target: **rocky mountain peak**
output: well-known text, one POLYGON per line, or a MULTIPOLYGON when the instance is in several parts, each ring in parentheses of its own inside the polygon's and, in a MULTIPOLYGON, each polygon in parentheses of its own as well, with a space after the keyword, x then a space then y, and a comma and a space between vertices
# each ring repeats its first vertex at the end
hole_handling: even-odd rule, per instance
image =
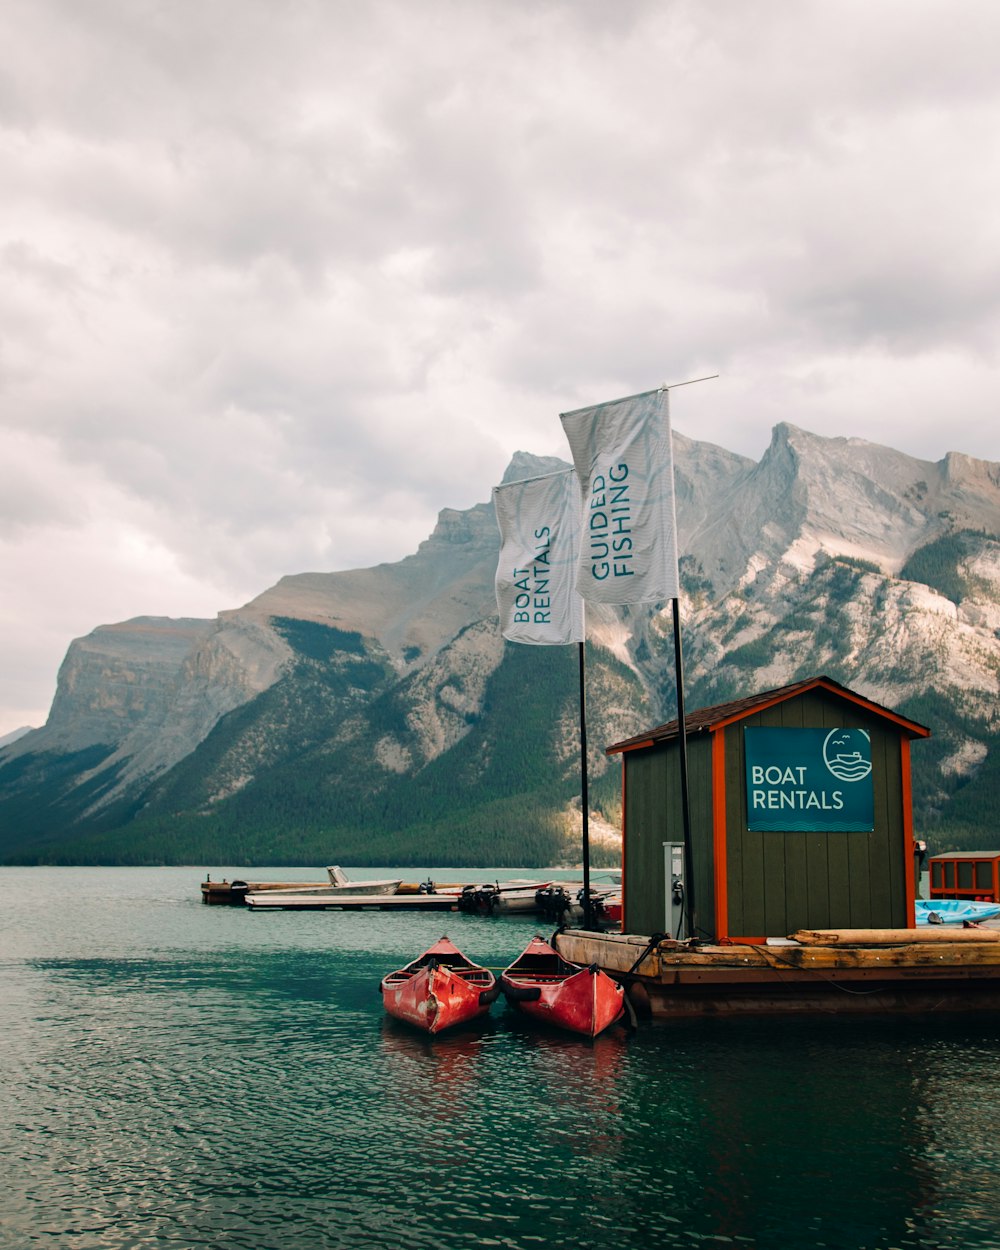
POLYGON ((572 466, 565 460, 550 456, 537 456, 519 449, 514 454, 502 477, 502 483, 524 480, 566 470, 572 466))
POLYGON ((45 727, 17 742, 12 751, 41 750, 77 751, 96 744, 113 745, 120 743, 136 727, 166 708, 185 661, 212 633, 214 622, 198 619, 177 619, 145 616, 118 623, 96 627, 90 634, 71 643, 61 666, 55 696, 45 727))
MULTIPOLYGON (((8 784, 18 813, 51 801, 54 819, 89 819, 117 797, 145 805, 162 779, 184 774, 171 801, 184 803, 188 778, 198 774, 203 816, 242 792, 287 756, 296 779, 282 795, 301 792, 297 761, 307 756, 332 793, 361 783, 387 799, 380 811, 407 818, 391 787, 446 785, 455 758, 467 777, 453 803, 475 803, 479 777, 493 778, 481 802, 503 805, 530 763, 515 751, 524 724, 549 725, 556 741, 529 805, 541 803, 556 772, 565 782, 572 717, 560 679, 564 649, 510 647, 499 638, 493 584, 500 541, 491 500, 465 510, 442 508, 432 534, 404 559, 366 569, 292 574, 215 621, 176 621, 147 617, 99 628, 70 645, 47 726, 0 747, 0 808, 8 784), (497 715, 519 730, 513 737, 487 722, 497 715), (48 761, 60 786, 45 800, 48 761), (350 776, 337 777, 335 759, 350 760, 350 776), (550 682, 549 703, 537 706, 539 686, 550 682), (71 761, 89 748, 86 764, 71 761)), ((953 453, 937 464, 855 438, 821 438, 786 422, 777 426, 759 463, 675 432, 673 441, 690 697, 710 702, 793 680, 801 671, 828 672, 889 706, 936 691, 937 709, 956 701, 956 729, 928 792, 929 810, 984 765, 995 732, 1000 664, 1000 540, 1000 465, 953 453)), ((650 608, 592 608, 588 613, 595 743, 605 729, 618 739, 668 716, 670 624, 650 608)), ((565 469, 569 462, 517 451, 504 474, 505 482, 565 469)), ((421 809, 448 812, 430 799, 421 789, 421 809)))

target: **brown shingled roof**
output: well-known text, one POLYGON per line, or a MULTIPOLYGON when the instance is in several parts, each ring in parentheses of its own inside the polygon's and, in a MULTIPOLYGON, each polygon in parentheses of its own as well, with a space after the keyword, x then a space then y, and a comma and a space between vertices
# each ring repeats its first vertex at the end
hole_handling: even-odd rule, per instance
MULTIPOLYGON (((896 723, 912 737, 930 737, 930 730, 852 691, 827 676, 817 676, 740 699, 698 709, 685 715, 687 736, 716 729, 725 724, 742 719, 757 710, 787 700, 813 688, 821 688, 840 696, 896 723)), ((615 754, 677 738, 679 727, 676 719, 614 744, 606 748, 606 754, 615 754)))

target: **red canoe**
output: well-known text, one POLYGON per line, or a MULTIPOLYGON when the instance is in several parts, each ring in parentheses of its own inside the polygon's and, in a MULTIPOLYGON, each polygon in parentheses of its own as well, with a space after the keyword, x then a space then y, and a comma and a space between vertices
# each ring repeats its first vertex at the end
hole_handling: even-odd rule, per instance
POLYGON ((500 992, 494 973, 473 963, 446 937, 442 937, 418 958, 402 968, 387 975, 380 984, 385 1009, 391 1015, 432 1034, 469 1020, 487 1011, 500 992))
POLYGON ((501 975, 501 987, 508 1002, 520 1011, 534 1018, 571 1031, 594 1037, 618 1019, 624 1012, 624 988, 594 965, 586 967, 568 961, 540 937, 534 937, 519 958, 501 975))

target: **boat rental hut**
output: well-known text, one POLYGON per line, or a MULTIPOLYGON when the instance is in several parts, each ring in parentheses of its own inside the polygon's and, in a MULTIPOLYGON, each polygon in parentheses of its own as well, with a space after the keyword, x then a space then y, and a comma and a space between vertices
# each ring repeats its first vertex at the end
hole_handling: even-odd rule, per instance
POLYGON ((679 725, 676 720, 607 747, 607 754, 623 756, 623 932, 700 938, 716 943, 759 943, 809 928, 894 929, 914 926, 915 873, 911 798, 910 743, 931 731, 822 675, 744 698, 686 714, 690 850, 685 874, 679 725), (690 913, 680 901, 692 889, 690 913), (687 931, 693 913, 695 933, 687 931))

